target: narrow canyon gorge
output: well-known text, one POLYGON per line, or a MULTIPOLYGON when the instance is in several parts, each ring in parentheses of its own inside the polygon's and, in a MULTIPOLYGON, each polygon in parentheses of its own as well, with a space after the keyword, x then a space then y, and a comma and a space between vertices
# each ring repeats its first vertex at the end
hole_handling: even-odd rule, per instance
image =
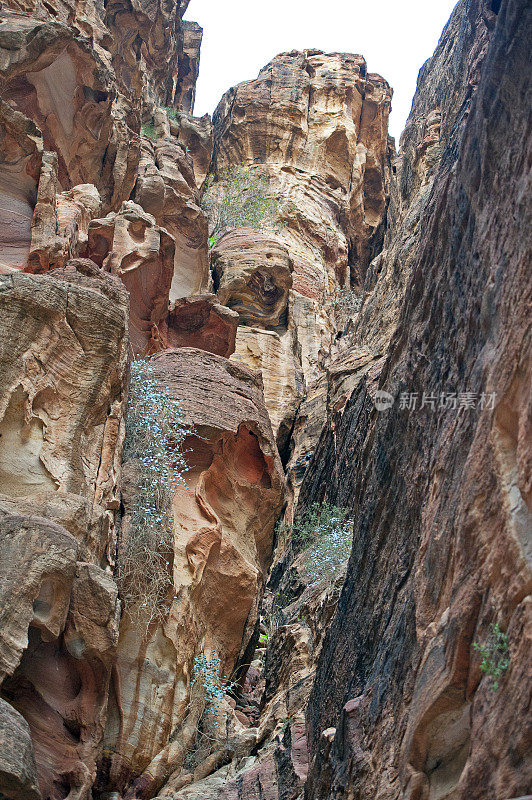
POLYGON ((225 91, 213 115, 193 116, 203 29, 184 17, 189 0, 1 0, 0 25, 0 800, 508 800, 532 798, 532 99, 530 59, 532 7, 527 0, 459 0, 432 56, 421 68, 410 114, 399 144, 387 133, 395 76, 370 73, 363 55, 308 50, 279 53, 257 75, 225 91))

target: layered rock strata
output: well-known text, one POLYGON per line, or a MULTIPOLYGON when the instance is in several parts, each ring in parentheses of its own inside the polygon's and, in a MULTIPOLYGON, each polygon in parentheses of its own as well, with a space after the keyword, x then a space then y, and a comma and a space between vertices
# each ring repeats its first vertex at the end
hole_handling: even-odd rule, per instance
POLYGON ((20 738, 22 763, 16 771, 2 767, 0 790, 8 797, 88 797, 96 775, 96 761, 101 749, 112 664, 116 654, 119 613, 118 592, 111 575, 115 548, 112 523, 119 504, 119 483, 127 359, 128 296, 120 282, 107 275, 89 277, 72 268, 55 270, 53 277, 18 274, 0 277, 3 334, 1 351, 0 494, 0 584, 2 593, 0 631, 0 670, 3 698, 26 719, 32 744, 13 711, 8 713, 7 743, 14 736, 20 738))
MULTIPOLYGON (((0 343, 0 739, 0 794, 12 800, 146 800, 155 796, 175 800, 303 800, 502 800, 527 794, 532 785, 526 718, 530 697, 530 358, 529 210, 526 204, 529 134, 527 52, 531 14, 524 0, 461 0, 423 71, 397 157, 386 131, 392 90, 359 56, 311 50, 279 54, 258 76, 226 92, 211 122, 192 117, 202 29, 181 19, 188 2, 141 5, 9 1, 0 13, 0 343), (180 451, 187 468, 185 483, 168 478, 171 525, 160 528, 166 592, 156 615, 123 588, 123 555, 142 526, 142 462, 129 454, 121 470, 128 356, 148 356, 154 403, 179 401, 187 433, 180 451), (325 537, 318 554, 289 530, 315 503, 346 514, 354 526, 351 559, 332 571, 325 537), (492 649, 496 629, 509 637, 497 686, 484 673, 475 644, 492 649), (226 213, 234 178, 251 218, 226 213), (207 208, 213 233, 218 203, 229 224, 211 240, 209 271, 207 208)), ((176 472, 181 460, 171 436, 163 447, 176 472)), ((320 538, 319 524, 304 535, 320 538)))
POLYGON ((337 610, 322 649, 308 711, 311 765, 306 791, 314 798, 351 797, 350 786, 356 785, 359 798, 505 798, 526 795, 532 784, 532 767, 523 722, 529 700, 530 616, 530 421, 530 279, 527 264, 530 251, 525 162, 530 145, 528 112, 521 102, 529 89, 525 65, 531 18, 527 3, 511 0, 500 4, 458 3, 434 55, 421 72, 410 121, 405 132, 396 192, 411 204, 397 228, 391 227, 388 252, 380 257, 370 301, 376 311, 375 292, 392 293, 389 282, 398 253, 406 251, 407 219, 414 225, 395 330, 385 355, 359 383, 324 432, 303 482, 300 503, 323 498, 349 507, 355 519, 351 560, 337 610), (508 634, 508 665, 497 687, 483 672, 473 643, 489 643, 495 622, 508 634), (385 390, 396 402, 378 411, 373 401, 385 390), (512 129, 510 153, 503 131, 512 129))
MULTIPOLYGON (((165 351, 152 360, 158 380, 182 405, 184 421, 192 430, 185 442, 186 484, 176 490, 172 501, 174 542, 171 557, 173 592, 165 622, 151 622, 147 628, 125 612, 121 623, 115 681, 106 733, 100 789, 123 791, 130 784, 128 797, 149 797, 175 772, 177 780, 188 774, 184 761, 198 734, 199 717, 193 699, 193 660, 203 654, 209 660, 216 654, 224 681, 229 679, 239 657, 243 655, 254 631, 261 592, 271 560, 274 526, 283 502, 284 477, 263 402, 260 375, 217 355, 189 347, 165 351)), ((137 491, 134 464, 125 464, 123 539, 129 536, 131 505, 137 491)))
MULTIPOLYGON (((255 329, 238 333, 236 359, 264 369, 266 398, 285 460, 308 445, 288 440, 298 407, 320 377, 337 330, 334 309, 339 292, 353 293, 363 280, 373 252, 379 248, 387 202, 391 149, 386 132, 392 90, 380 76, 369 74, 363 57, 312 50, 280 54, 261 71, 257 79, 240 84, 225 94, 214 114, 214 158, 208 185, 213 196, 232 189, 236 169, 243 196, 256 193, 255 184, 266 183, 266 197, 258 206, 267 210, 254 225, 261 233, 238 227, 219 240, 212 251, 215 282, 220 299, 240 312, 241 324, 255 329), (251 179, 246 187, 246 169, 251 179), (275 330, 276 336, 260 330, 275 330)), ((292 475, 291 484, 296 492, 297 482, 292 475)), ((316 427, 324 424, 322 414, 316 427)))

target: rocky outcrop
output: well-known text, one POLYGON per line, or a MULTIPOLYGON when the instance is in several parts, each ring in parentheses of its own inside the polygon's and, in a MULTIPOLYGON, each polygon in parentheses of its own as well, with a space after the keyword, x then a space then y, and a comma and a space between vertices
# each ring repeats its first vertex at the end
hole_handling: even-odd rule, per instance
POLYGON ((303 377, 293 356, 294 341, 291 332, 278 333, 277 331, 245 326, 238 327, 233 359, 261 372, 264 386, 264 398, 280 453, 283 455, 290 435, 294 418, 303 394, 303 377))
POLYGON ((148 213, 152 214, 159 225, 165 228, 175 241, 174 271, 169 299, 174 300, 209 288, 210 279, 207 255, 207 221, 204 213, 199 207, 199 198, 192 161, 185 149, 173 136, 167 135, 166 126, 169 131, 169 121, 164 114, 163 121, 166 127, 161 130, 161 137, 154 142, 144 139, 135 190, 135 199, 148 213))
POLYGON ((104 218, 90 221, 88 235, 88 252, 97 265, 119 277, 129 292, 131 315, 131 343, 135 354, 157 352, 161 347, 160 341, 164 336, 171 283, 173 279, 175 243, 164 228, 157 226, 154 217, 144 211, 142 207, 130 201, 125 201, 117 214, 112 213, 104 218))
POLYGON ((210 116, 207 114, 199 118, 181 112, 176 115, 176 131, 179 141, 184 144, 193 161, 195 179, 198 189, 202 189, 210 167, 213 149, 213 130, 210 116))
POLYGON ((240 84, 225 94, 214 115, 215 141, 215 162, 217 174, 238 164, 267 166, 272 192, 289 200, 279 209, 279 217, 286 222, 283 238, 294 261, 294 290, 319 302, 324 294, 333 293, 335 285, 349 285, 350 273, 363 275, 367 266, 371 243, 385 212, 388 172, 387 121, 392 91, 380 76, 369 74, 363 57, 346 54, 326 54, 316 50, 280 54, 261 71, 257 79, 240 84))
MULTIPOLYGON (((529 479, 530 299, 527 260, 524 154, 529 150, 529 119, 520 99, 526 94, 525 43, 530 27, 530 9, 518 0, 498 4, 459 3, 435 53, 421 73, 397 179, 404 197, 410 196, 416 222, 397 325, 384 359, 358 385, 323 434, 304 481, 299 503, 324 498, 349 507, 355 520, 352 555, 338 608, 322 649, 308 711, 312 765, 306 791, 314 798, 347 797, 354 781, 360 798, 503 798, 524 795, 530 790, 532 774, 521 721, 526 713, 530 688, 524 673, 530 650, 529 569, 526 558, 530 528, 529 479), (509 634, 509 664, 497 691, 483 674, 472 642, 487 643, 494 623, 509 634), (432 123, 438 111, 443 121, 435 146, 432 123), (377 391, 388 391, 394 404, 380 405, 377 391), (444 96, 452 97, 452 104, 433 107, 444 96), (513 130, 510 153, 503 130, 513 130), (420 173, 420 152, 430 153, 420 173)), ((390 257, 406 247, 403 221, 390 238, 390 257)))
POLYGON ((7 703, 0 699, 0 738, 3 744, 3 751, 0 757, 0 782, 8 796, 16 800, 39 800, 41 796, 38 788, 36 775, 35 762, 29 728, 24 718, 7 703))
MULTIPOLYGON (((272 557, 273 531, 283 500, 284 477, 263 402, 260 376, 220 356, 189 347, 166 351, 152 360, 158 379, 182 405, 184 421, 192 430, 183 447, 187 466, 186 484, 176 489, 172 500, 173 520, 172 582, 174 587, 165 622, 142 627, 126 613, 122 619, 118 649, 117 673, 105 742, 101 789, 121 791, 130 783, 129 797, 149 797, 173 774, 174 780, 193 779, 184 759, 199 736, 200 713, 194 703, 193 664, 203 653, 208 662, 218 658, 223 679, 228 681, 239 658, 243 656, 255 628, 260 594, 272 557)), ((131 475, 124 487, 125 516, 122 535, 127 541, 131 502, 136 490, 133 472, 126 462, 126 475, 131 475)))
MULTIPOLYGON (((216 198, 221 191, 223 216, 232 217, 222 192, 232 192, 232 184, 254 204, 253 225, 258 231, 238 227, 219 239, 211 253, 218 296, 240 313, 242 325, 276 330, 278 337, 245 331, 237 336, 237 357, 249 365, 264 366, 266 398, 285 460, 298 451, 292 463, 316 444, 317 436, 299 444, 294 436, 288 445, 288 434, 304 427, 293 423, 300 403, 320 379, 337 331, 341 330, 334 309, 340 293, 355 294, 360 288, 373 255, 380 246, 388 193, 391 149, 386 134, 392 90, 380 76, 369 74, 363 57, 310 50, 280 54, 262 70, 256 80, 242 83, 225 94, 214 115, 215 147, 208 193, 216 198), (264 198, 259 191, 265 185, 264 198)), ((312 406, 320 415, 310 426, 319 434, 325 418, 320 408, 312 406)), ((291 471, 290 484, 296 494, 298 483, 291 471)))
POLYGON ((222 800, 371 800, 507 800, 530 791, 532 776, 525 718, 530 702, 530 385, 529 211, 526 202, 530 127, 526 55, 531 23, 525 0, 459 0, 434 55, 423 68, 398 155, 386 133, 392 89, 356 55, 308 50, 279 54, 257 76, 227 91, 211 120, 192 116, 202 30, 182 18, 188 2, 150 3, 8 0, 0 12, 0 415, 0 796, 14 800, 222 800), (497 684, 486 672, 498 658, 497 684))
POLYGON ((55 270, 53 278, 19 274, 0 278, 2 289, 0 297, 3 334, 0 355, 2 383, 0 390, 1 427, 0 460, 3 493, 13 497, 27 497, 41 491, 75 493, 111 510, 117 507, 121 431, 123 423, 125 373, 127 362, 127 296, 120 283, 103 274, 101 279, 84 276, 73 269, 55 270))
POLYGON ((292 263, 287 249, 273 237, 249 228, 238 228, 224 236, 212 250, 211 261, 220 302, 238 312, 240 324, 267 328, 286 327, 286 314, 289 291, 292 285, 292 263))
POLYGON ((171 307, 167 322, 168 328, 167 339, 170 347, 192 347, 229 358, 234 353, 238 319, 238 313, 218 302, 216 295, 210 294, 201 294, 177 300, 171 307))
POLYGON ((187 2, 157 3, 148 11, 139 4, 124 6, 116 3, 102 7, 93 3, 20 3, 16 0, 4 5, 0 18, 0 84, 2 95, 0 161, 0 184, 3 196, 2 271, 24 268, 28 262, 32 216, 36 229, 45 224, 49 241, 56 235, 55 194, 79 184, 95 184, 101 198, 103 213, 118 210, 122 202, 129 199, 134 186, 140 158, 140 126, 156 106, 178 106, 181 98, 187 97, 185 112, 192 109, 201 31, 194 23, 181 23, 187 2), (36 209, 37 185, 42 199, 40 210, 36 209))
POLYGON ((0 360, 2 365, 0 463, 2 494, 0 498, 0 584, 2 588, 0 643, 2 696, 25 718, 32 741, 10 711, 14 735, 21 739, 20 766, 16 772, 6 766, 0 772, 0 791, 8 797, 44 797, 58 800, 70 791, 77 797, 88 797, 96 774, 96 758, 100 752, 111 670, 118 636, 119 594, 109 571, 114 562, 113 518, 119 505, 119 485, 127 355, 128 297, 120 282, 105 274, 88 276, 72 268, 54 270, 53 277, 17 274, 0 277, 3 333, 0 360), (35 788, 35 766, 40 793, 35 788))

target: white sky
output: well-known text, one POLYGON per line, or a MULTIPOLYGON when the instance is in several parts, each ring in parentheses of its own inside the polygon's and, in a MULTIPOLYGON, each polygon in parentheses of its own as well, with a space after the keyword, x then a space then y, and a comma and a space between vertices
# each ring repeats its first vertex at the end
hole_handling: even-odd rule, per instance
POLYGON ((280 52, 313 48, 325 51, 358 53, 365 57, 369 71, 381 74, 391 85, 394 91, 390 121, 390 134, 396 137, 396 146, 410 109, 418 72, 424 61, 431 56, 456 0, 319 0, 191 0, 185 18, 197 21, 204 29, 199 76, 194 114, 198 116, 213 112, 223 93, 232 86, 242 81, 255 78, 261 68, 280 52))

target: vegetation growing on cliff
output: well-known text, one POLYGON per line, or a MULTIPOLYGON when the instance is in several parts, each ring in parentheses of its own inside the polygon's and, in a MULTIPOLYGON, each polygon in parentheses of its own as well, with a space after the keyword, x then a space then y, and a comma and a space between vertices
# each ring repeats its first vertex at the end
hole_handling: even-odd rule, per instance
POLYGON ((510 662, 508 643, 508 635, 502 631, 497 622, 491 626, 491 631, 487 641, 483 644, 477 642, 473 643, 473 647, 481 656, 481 663, 480 670, 491 678, 493 690, 497 691, 500 679, 509 666, 510 662))
POLYGON ((258 230, 275 229, 279 202, 277 198, 269 194, 269 181, 266 176, 243 166, 221 172, 215 186, 208 186, 201 205, 209 218, 211 225, 211 232, 208 245, 213 246, 227 230, 239 227, 251 227, 258 230))
POLYGON ((212 723, 216 728, 218 725, 218 716, 220 709, 220 705, 224 698, 227 691, 231 688, 231 684, 224 684, 220 676, 221 660, 214 651, 210 658, 203 652, 194 658, 193 673, 191 687, 197 684, 200 686, 205 701, 204 715, 209 715, 212 719, 212 723))
MULTIPOLYGON (((353 521, 349 516, 346 509, 327 503, 313 503, 305 512, 294 519, 291 531, 291 543, 295 552, 303 552, 305 565, 304 571, 306 576, 313 581, 328 577, 334 577, 349 558, 352 540, 353 521)), ((283 533, 281 525, 278 535, 283 533)))
POLYGON ((126 435, 124 447, 124 460, 134 460, 137 468, 137 489, 130 515, 130 524, 123 533, 118 555, 118 583, 121 597, 130 616, 137 616, 148 624, 156 618, 164 618, 173 587, 172 573, 173 551, 173 536, 170 506, 172 495, 183 478, 185 463, 179 448, 187 433, 179 402, 171 396, 167 387, 161 385, 149 360, 140 359, 131 363, 130 397, 126 422, 126 435))
POLYGON ((362 302, 362 297, 349 287, 345 287, 338 290, 331 304, 333 309, 337 327, 339 330, 343 330, 347 324, 350 318, 359 312, 362 302))
POLYGON ((141 134, 152 140, 157 140, 157 135, 155 129, 153 118, 148 121, 141 126, 141 134))

